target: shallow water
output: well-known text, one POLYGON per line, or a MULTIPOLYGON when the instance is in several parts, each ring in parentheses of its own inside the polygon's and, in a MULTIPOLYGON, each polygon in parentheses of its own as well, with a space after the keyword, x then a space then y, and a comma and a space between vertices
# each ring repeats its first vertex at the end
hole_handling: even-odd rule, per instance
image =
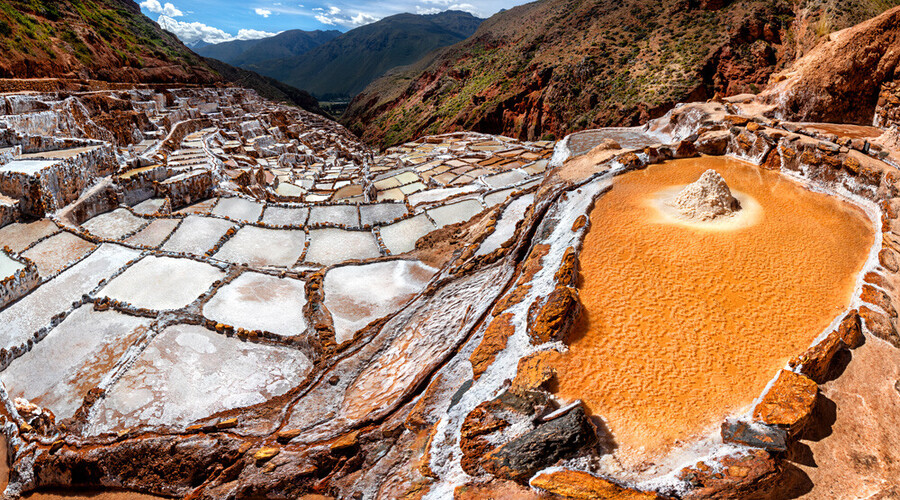
POLYGON ((670 162, 618 177, 612 190, 597 201, 580 258, 580 295, 586 311, 575 331, 569 352, 553 361, 558 373, 558 394, 567 400, 583 399, 591 412, 605 418, 619 450, 617 457, 626 466, 661 454, 680 442, 711 431, 726 415, 744 410, 791 357, 802 352, 849 305, 857 277, 873 242, 873 229, 863 211, 833 197, 808 191, 784 176, 732 159, 708 157, 670 162), (762 212, 755 223, 726 229, 689 226, 665 220, 652 201, 661 191, 693 182, 708 168, 715 168, 732 188, 757 200, 762 212))
POLYGON ((848 124, 818 123, 802 123, 803 127, 807 129, 816 131, 825 134, 833 134, 841 137, 845 137, 853 139, 864 139, 878 137, 884 132, 877 127, 848 124))

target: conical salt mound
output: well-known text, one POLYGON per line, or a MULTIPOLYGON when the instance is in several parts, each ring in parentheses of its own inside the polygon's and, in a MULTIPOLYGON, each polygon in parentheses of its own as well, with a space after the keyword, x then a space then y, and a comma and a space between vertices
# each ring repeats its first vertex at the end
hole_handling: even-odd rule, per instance
POLYGON ((687 218, 703 221, 708 221, 731 215, 741 208, 739 201, 734 197, 725 181, 719 173, 711 169, 703 173, 697 181, 687 186, 677 194, 671 205, 687 218))

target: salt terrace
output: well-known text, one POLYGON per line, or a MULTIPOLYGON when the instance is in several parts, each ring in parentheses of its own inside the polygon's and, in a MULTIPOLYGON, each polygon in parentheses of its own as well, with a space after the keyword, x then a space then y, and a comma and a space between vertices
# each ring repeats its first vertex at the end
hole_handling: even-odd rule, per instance
POLYGON ((489 496, 497 478, 521 496, 528 487, 563 494, 585 487, 640 498, 744 487, 754 476, 713 471, 778 471, 786 449, 800 438, 841 351, 867 343, 863 352, 900 347, 892 292, 898 284, 898 172, 872 130, 779 122, 742 115, 739 102, 684 105, 642 128, 585 131, 553 144, 467 132, 426 137, 376 153, 329 119, 261 99, 247 90, 190 88, 18 96, 17 116, 0 117, 0 190, 0 418, 10 449, 9 495, 47 487, 119 487, 152 494, 212 498, 319 493, 345 498, 447 497, 474 488, 489 496), (682 188, 711 164, 741 196, 755 197, 770 220, 722 234, 656 220, 650 200, 660 190, 682 188), (75 117, 73 106, 100 115, 106 99, 116 99, 147 115, 146 123, 108 130, 75 117), (727 274, 745 272, 748 284, 766 282, 743 299, 715 284, 727 274), (739 247, 734 268, 700 265, 688 277, 671 271, 739 247), (807 268, 795 268, 801 251, 816 255, 807 268), (669 285, 680 302, 666 304, 669 285))

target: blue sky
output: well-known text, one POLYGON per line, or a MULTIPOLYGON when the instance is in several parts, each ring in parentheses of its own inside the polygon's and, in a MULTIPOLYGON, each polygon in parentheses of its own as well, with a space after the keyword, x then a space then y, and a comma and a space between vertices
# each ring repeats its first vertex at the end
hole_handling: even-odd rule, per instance
POLYGON ((189 45, 201 40, 211 43, 215 43, 237 39, 249 39, 265 37, 289 29, 322 30, 333 29, 344 31, 376 21, 384 17, 403 12, 426 14, 449 10, 463 10, 480 17, 486 18, 502 9, 525 3, 529 0, 358 0, 354 1, 302 0, 285 1, 257 0, 138 0, 145 15, 157 21, 160 25, 176 34, 189 45))

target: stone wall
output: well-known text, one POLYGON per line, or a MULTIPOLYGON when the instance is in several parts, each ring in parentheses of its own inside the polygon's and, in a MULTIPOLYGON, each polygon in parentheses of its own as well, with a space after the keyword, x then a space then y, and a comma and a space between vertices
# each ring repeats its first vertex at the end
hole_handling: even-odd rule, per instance
POLYGON ((211 196, 215 184, 211 171, 206 170, 182 174, 171 178, 163 182, 156 183, 156 197, 168 197, 171 201, 173 208, 180 207, 202 200, 211 196))
POLYGON ((900 125, 900 81, 887 82, 882 85, 875 113, 873 124, 878 127, 887 128, 893 126, 900 125))

